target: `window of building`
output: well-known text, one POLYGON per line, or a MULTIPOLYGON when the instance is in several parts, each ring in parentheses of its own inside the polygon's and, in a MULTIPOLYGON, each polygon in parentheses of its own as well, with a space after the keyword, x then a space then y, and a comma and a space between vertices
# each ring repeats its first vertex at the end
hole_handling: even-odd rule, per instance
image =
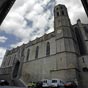
POLYGON ((82 57, 83 63, 85 63, 84 57, 83 59, 82 57))
POLYGON ((64 15, 64 11, 60 12, 63 14, 61 15, 64 15))
POLYGON ((24 56, 24 47, 21 52, 21 56, 24 56))
POLYGON ((80 53, 80 55, 85 55, 86 53, 86 47, 84 43, 83 37, 81 32, 80 29, 76 28, 75 27, 75 32, 76 36, 79 49, 80 53))
POLYGON ((10 63, 11 58, 8 58, 8 65, 9 67, 10 63))
POLYGON ((50 44, 51 43, 47 42, 46 49, 46 54, 47 56, 50 55, 50 44))
POLYGON ((12 65, 13 63, 13 66, 16 60, 16 54, 13 59, 12 65))
POLYGON ((85 25, 84 29, 86 37, 88 38, 88 29, 85 25))
POLYGON ((6 61, 3 61, 3 68, 6 64, 6 61))
POLYGON ((59 12, 57 12, 57 16, 59 16, 59 12))
POLYGON ((28 49, 27 52, 27 57, 26 61, 28 61, 30 52, 30 49, 28 49))
POLYGON ((39 46, 37 46, 36 49, 35 58, 38 58, 39 46))
POLYGON ((59 7, 62 9, 63 9, 63 7, 59 7))
POLYGON ((58 8, 55 9, 58 10, 58 8))
POLYGON ((83 72, 88 72, 88 68, 86 67, 84 67, 83 70, 83 72))
POLYGON ((85 32, 87 32, 88 34, 88 29, 85 25, 84 28, 85 32))

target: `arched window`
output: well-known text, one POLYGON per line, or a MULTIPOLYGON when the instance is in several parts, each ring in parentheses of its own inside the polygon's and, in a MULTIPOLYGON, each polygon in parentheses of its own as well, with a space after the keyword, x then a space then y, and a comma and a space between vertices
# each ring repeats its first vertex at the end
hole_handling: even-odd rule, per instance
POLYGON ((36 47, 35 58, 38 58, 39 46, 36 47))
POLYGON ((50 55, 50 44, 51 43, 47 42, 46 49, 46 54, 47 56, 50 55))
POLYGON ((14 64, 16 60, 16 54, 13 59, 12 65, 14 65, 14 64))
POLYGON ((3 66, 4 68, 5 64, 5 62, 4 60, 1 66, 3 66))
POLYGON ((58 8, 55 9, 58 10, 58 8))
POLYGON ((59 16, 59 12, 57 12, 57 16, 59 16))
POLYGON ((88 29, 85 25, 84 29, 86 37, 88 38, 88 29))
POLYGON ((24 56, 24 48, 22 48, 21 55, 22 56, 24 56))
POLYGON ((60 12, 63 14, 61 15, 64 15, 64 11, 60 12))
POLYGON ((88 68, 87 67, 83 67, 83 72, 88 72, 88 68))
POLYGON ((84 57, 83 59, 82 57, 83 63, 85 63, 84 57))
POLYGON ((11 58, 9 56, 8 61, 8 65, 9 67, 10 63, 11 58))
POLYGON ((63 7, 59 7, 62 9, 63 9, 63 7))
POLYGON ((26 61, 28 61, 30 52, 30 49, 28 49, 27 52, 27 56, 26 61))

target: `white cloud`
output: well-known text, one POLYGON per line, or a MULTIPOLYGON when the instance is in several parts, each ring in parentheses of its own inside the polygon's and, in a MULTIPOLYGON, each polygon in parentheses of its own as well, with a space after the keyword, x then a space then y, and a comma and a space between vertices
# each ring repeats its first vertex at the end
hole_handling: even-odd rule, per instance
POLYGON ((5 43, 7 39, 5 36, 0 36, 0 41, 1 43, 5 43))
POLYGON ((9 15, 3 23, 1 27, 1 30, 6 32, 7 33, 14 35, 19 38, 22 39, 26 38, 29 34, 27 33, 30 33, 31 30, 28 30, 24 27, 26 27, 26 22, 22 16, 21 17, 18 13, 12 12, 14 13, 10 13, 9 15))
POLYGON ((15 35, 18 38, 20 38, 21 42, 14 44, 11 45, 11 47, 14 47, 23 43, 24 42, 28 42, 28 40, 32 40, 36 38, 37 37, 42 36, 45 32, 48 33, 54 30, 53 27, 53 21, 54 21, 52 13, 53 11, 52 7, 53 8, 55 4, 55 1, 56 1, 56 4, 65 4, 67 6, 69 13, 69 15, 73 24, 77 22, 76 21, 78 18, 82 19, 82 22, 87 23, 87 21, 88 21, 83 8, 81 4, 80 0, 33 0, 29 1, 31 0, 16 0, 16 2, 12 9, 6 18, 1 27, 1 30, 9 34, 15 35), (31 27, 29 22, 29 24, 28 24, 27 20, 31 21, 32 23, 31 27), (47 31, 44 30, 47 29, 47 31), (48 30, 47 28, 48 26, 48 30))
POLYGON ((15 8, 15 11, 21 15, 23 16, 27 13, 28 13, 32 10, 35 5, 36 1, 33 0, 29 1, 30 0, 26 1, 25 0, 24 4, 23 4, 17 8, 15 8))
POLYGON ((37 3, 36 5, 35 3, 33 10, 40 14, 42 14, 43 10, 43 6, 42 8, 41 4, 37 3))
POLYGON ((18 42, 20 43, 13 44, 12 43, 11 48, 17 48, 15 47, 20 46, 25 42, 18 42))

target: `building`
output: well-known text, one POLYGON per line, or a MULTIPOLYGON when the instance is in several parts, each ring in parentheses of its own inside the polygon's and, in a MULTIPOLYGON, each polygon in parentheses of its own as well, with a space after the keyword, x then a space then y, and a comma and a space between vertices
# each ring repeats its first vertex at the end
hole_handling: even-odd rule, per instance
POLYGON ((21 46, 11 50, 7 50, 2 63, 0 73, 1 74, 0 79, 5 79, 12 83, 14 82, 16 85, 20 85, 19 81, 20 82, 22 82, 26 84, 31 81, 39 81, 43 79, 49 79, 56 78, 61 79, 65 81, 75 81, 80 88, 88 88, 88 83, 87 85, 88 79, 88 39, 88 24, 83 24, 78 18, 77 23, 77 24, 72 25, 69 18, 68 14, 67 9, 65 6, 60 4, 60 5, 55 6, 54 11, 54 30, 52 33, 46 34, 45 35, 30 42, 21 46))
POLYGON ((0 26, 1 24, 5 18, 11 8, 16 0, 1 0, 0 3, 0 26))
POLYGON ((81 0, 82 3, 86 12, 86 13, 88 17, 88 0, 81 0))

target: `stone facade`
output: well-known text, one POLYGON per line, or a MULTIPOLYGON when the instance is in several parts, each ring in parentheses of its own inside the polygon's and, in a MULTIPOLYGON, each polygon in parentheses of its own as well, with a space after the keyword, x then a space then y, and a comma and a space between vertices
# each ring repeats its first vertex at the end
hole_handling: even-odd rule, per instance
POLYGON ((75 81, 79 86, 83 87, 88 88, 88 84, 86 84, 88 81, 87 72, 88 74, 88 59, 87 61, 88 53, 88 24, 84 24, 79 20, 78 19, 77 24, 73 25, 71 23, 67 12, 67 8, 63 5, 57 5, 54 9, 54 32, 47 34, 30 42, 21 46, 11 50, 7 50, 7 51, 4 57, 1 67, 1 75, 3 74, 8 67, 10 67, 12 68, 9 74, 8 71, 6 74, 10 76, 8 77, 12 79, 10 80, 15 80, 19 79, 23 80, 26 84, 31 81, 39 81, 43 79, 49 79, 56 78, 61 79, 65 81, 75 81))

